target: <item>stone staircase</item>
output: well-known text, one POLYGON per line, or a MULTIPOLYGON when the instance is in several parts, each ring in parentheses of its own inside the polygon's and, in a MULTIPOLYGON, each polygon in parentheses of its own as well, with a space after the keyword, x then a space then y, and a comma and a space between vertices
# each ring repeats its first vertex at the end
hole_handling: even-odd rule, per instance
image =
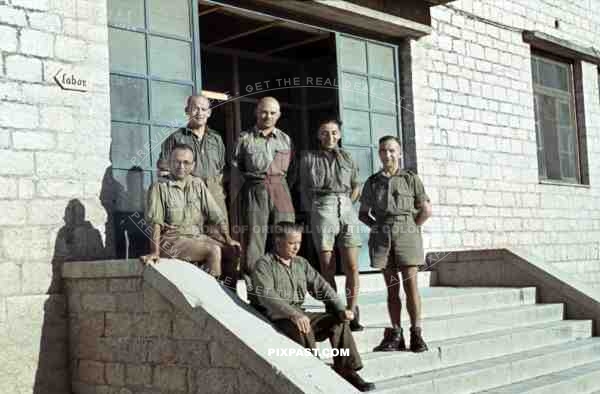
MULTIPOLYGON (((422 299, 424 337, 430 350, 419 354, 408 352, 373 353, 371 349, 381 341, 384 327, 389 326, 383 280, 380 274, 361 274, 361 322, 367 329, 354 335, 365 366, 360 375, 377 384, 377 393, 432 393, 443 394, 484 392, 489 393, 554 393, 558 391, 572 393, 590 393, 600 391, 600 338, 592 337, 592 323, 586 320, 563 320, 564 304, 536 304, 536 288, 480 287, 441 287, 428 285, 435 282, 435 272, 421 272, 419 277, 422 299)), ((321 303, 309 297, 306 301, 307 310, 324 310, 321 303)), ((407 342, 409 323, 405 308, 403 311, 403 325, 407 342)), ((343 278, 338 278, 339 289, 343 288, 343 278)), ((321 347, 329 347, 328 342, 322 342, 321 347)))

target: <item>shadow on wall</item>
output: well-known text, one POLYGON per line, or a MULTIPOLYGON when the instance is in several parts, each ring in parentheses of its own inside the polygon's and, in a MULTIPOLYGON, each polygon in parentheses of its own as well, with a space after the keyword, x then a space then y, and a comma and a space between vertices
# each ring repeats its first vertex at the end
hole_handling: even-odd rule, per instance
POLYGON ((100 197, 101 202, 106 212, 107 220, 105 225, 106 233, 106 245, 105 249, 107 258, 126 258, 126 250, 128 245, 128 257, 136 257, 146 253, 149 246, 149 242, 140 222, 144 217, 145 197, 146 190, 150 180, 148 172, 136 165, 127 170, 119 169, 110 166, 105 170, 100 197), (129 243, 126 247, 125 232, 127 232, 129 243))
POLYGON ((69 370, 68 321, 65 292, 63 288, 61 271, 63 263, 70 261, 87 261, 104 259, 106 255, 100 231, 85 219, 86 215, 84 206, 77 198, 69 201, 65 209, 64 218, 65 223, 57 235, 52 262, 52 279, 48 291, 49 296, 44 305, 44 314, 40 337, 39 358, 36 373, 33 393, 38 394, 62 394, 71 392, 70 386, 71 378, 69 370))

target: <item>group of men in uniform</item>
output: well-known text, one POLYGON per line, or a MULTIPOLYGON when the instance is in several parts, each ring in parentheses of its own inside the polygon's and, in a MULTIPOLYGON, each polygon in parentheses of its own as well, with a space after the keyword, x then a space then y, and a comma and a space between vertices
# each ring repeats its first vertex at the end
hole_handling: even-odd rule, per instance
POLYGON ((146 220, 153 230, 150 254, 141 257, 143 262, 152 263, 163 257, 179 258, 198 264, 217 278, 237 278, 235 266, 220 263, 245 253, 240 273, 247 283, 250 303, 288 337, 308 348, 315 348, 315 342, 330 338, 333 347, 349 349, 350 355, 334 357, 334 369, 362 392, 372 390, 374 385, 361 379, 357 372, 362 366, 351 332, 364 329, 358 321, 358 297, 359 291, 358 252, 361 246, 359 220, 371 228, 369 246, 372 267, 382 269, 388 292, 388 306, 392 327, 385 330, 382 342, 374 351, 406 350, 400 322, 400 270, 411 322, 410 349, 415 352, 428 350, 421 334, 420 303, 417 281, 418 266, 424 263, 420 227, 431 214, 431 205, 418 175, 400 168, 401 145, 397 137, 385 136, 379 142, 379 156, 384 169, 368 178, 362 189, 358 179, 358 167, 348 152, 339 147, 342 123, 334 117, 323 119, 318 128, 319 150, 303 152, 292 159, 293 146, 290 137, 275 126, 281 115, 279 103, 272 97, 264 97, 257 103, 255 127, 240 134, 232 161, 232 169, 242 180, 240 196, 244 233, 244 247, 230 236, 224 189, 225 148, 219 135, 206 126, 211 113, 210 102, 205 96, 190 96, 184 108, 189 118, 187 126, 172 133, 163 144, 158 168, 168 175, 153 184, 148 193, 146 220), (297 256, 304 228, 296 224, 290 188, 300 187, 303 206, 309 213, 310 231, 319 257, 320 275, 304 257, 297 256), (336 245, 346 277, 346 305, 338 297, 335 280, 335 249, 336 245), (302 308, 306 292, 325 302, 326 313, 307 313, 302 308), (274 237, 273 249, 265 253, 268 234, 274 237), (357 216, 352 204, 360 200, 360 210, 357 216))

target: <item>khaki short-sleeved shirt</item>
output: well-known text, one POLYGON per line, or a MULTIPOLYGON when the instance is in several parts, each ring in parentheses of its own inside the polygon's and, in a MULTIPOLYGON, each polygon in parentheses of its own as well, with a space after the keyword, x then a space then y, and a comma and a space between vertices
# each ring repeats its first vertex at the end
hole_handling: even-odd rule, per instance
POLYGON ((385 176, 382 171, 372 175, 367 180, 364 185, 360 199, 361 203, 361 210, 365 210, 369 208, 376 219, 402 215, 411 215, 416 213, 421 203, 430 200, 418 175, 408 170, 399 170, 397 173, 389 177, 385 176))
POLYGON ((266 137, 257 129, 255 128, 246 132, 242 132, 237 143, 232 163, 242 174, 247 179, 263 179, 267 176, 286 176, 289 167, 292 150, 292 145, 290 137, 285 133, 278 129, 274 129, 270 135, 266 137))
POLYGON ((338 193, 350 193, 354 187, 358 186, 358 168, 354 161, 349 153, 341 149, 335 149, 331 151, 324 150, 310 151, 305 152, 300 158, 297 172, 294 176, 300 179, 303 190, 307 190, 317 194, 338 193))
POLYGON ((256 302, 258 307, 269 319, 274 320, 289 318, 304 312, 301 308, 305 298, 305 294, 309 292, 314 298, 321 300, 335 311, 339 312, 344 310, 344 305, 336 292, 314 268, 303 257, 297 256, 293 258, 289 266, 282 263, 274 253, 268 253, 258 259, 255 269, 252 274, 252 284, 256 302))
POLYGON ((169 136, 163 143, 160 158, 168 161, 171 152, 176 144, 184 144, 188 145, 193 149, 195 165, 192 175, 205 179, 220 176, 222 176, 225 165, 225 147, 219 134, 215 131, 208 128, 202 138, 198 138, 190 129, 184 128, 180 128, 169 136))
POLYGON ((191 175, 182 180, 176 180, 171 177, 166 178, 153 184, 148 191, 148 198, 145 216, 148 225, 161 224, 177 225, 174 236, 180 236, 191 237, 205 233, 205 224, 222 224, 225 220, 224 214, 213 198, 202 180, 191 175))

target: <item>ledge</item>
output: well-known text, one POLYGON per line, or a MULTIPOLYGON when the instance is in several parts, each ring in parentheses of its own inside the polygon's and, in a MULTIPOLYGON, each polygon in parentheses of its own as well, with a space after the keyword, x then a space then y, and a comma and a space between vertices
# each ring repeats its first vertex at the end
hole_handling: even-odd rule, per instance
POLYGON ((62 278, 99 278, 122 277, 141 277, 145 267, 138 259, 124 260, 111 260, 89 261, 71 262, 65 263, 62 267, 62 278))
POLYGON ((563 182, 559 181, 545 180, 541 180, 540 179, 539 184, 547 185, 560 186, 575 187, 579 188, 590 189, 591 187, 590 185, 577 183, 563 182))
POLYGON ((437 272, 438 285, 445 286, 497 286, 520 287, 536 287, 537 301, 544 303, 562 303, 566 306, 565 311, 566 317, 570 319, 588 319, 593 321, 594 335, 600 335, 600 291, 592 286, 580 281, 573 275, 559 269, 525 250, 513 247, 488 250, 457 251, 438 254, 438 260, 434 261, 431 268, 437 272))
POLYGON ((537 31, 523 31, 523 40, 536 48, 558 55, 569 58, 583 60, 600 65, 600 50, 598 50, 593 47, 584 47, 566 40, 562 39, 537 31))

